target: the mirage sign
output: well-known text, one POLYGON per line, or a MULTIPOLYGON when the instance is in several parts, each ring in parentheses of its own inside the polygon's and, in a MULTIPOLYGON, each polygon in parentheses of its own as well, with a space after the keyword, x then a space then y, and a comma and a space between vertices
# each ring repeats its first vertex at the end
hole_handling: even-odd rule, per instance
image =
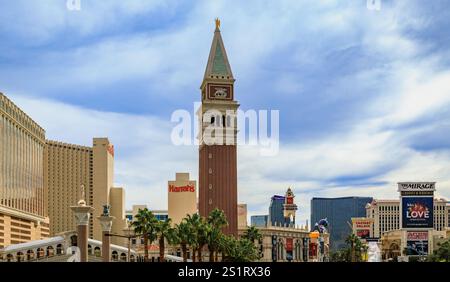
POLYGON ((428 196, 433 195, 433 194, 435 190, 435 182, 399 182, 398 185, 398 190, 401 194, 403 196, 428 196))

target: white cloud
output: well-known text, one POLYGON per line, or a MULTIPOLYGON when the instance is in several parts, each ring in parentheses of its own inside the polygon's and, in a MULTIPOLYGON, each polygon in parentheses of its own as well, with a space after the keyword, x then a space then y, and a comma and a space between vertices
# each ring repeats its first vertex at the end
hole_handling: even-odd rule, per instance
MULTIPOLYGON (((185 95, 185 86, 198 85, 202 76, 212 36, 214 17, 222 18, 223 36, 235 75, 240 74, 238 79, 258 81, 261 67, 271 60, 271 53, 288 48, 284 68, 273 70, 274 76, 273 82, 279 89, 292 95, 302 90, 303 78, 287 73, 287 68, 324 61, 323 55, 355 45, 362 48, 384 65, 380 68, 366 69, 343 77, 342 81, 351 86, 360 81, 375 87, 379 80, 369 80, 381 73, 388 76, 384 91, 361 107, 361 115, 349 121, 348 132, 332 132, 318 140, 303 142, 294 139, 281 141, 280 154, 275 157, 260 157, 258 148, 239 148, 239 201, 249 203, 250 213, 266 213, 272 194, 283 194, 288 186, 292 185, 299 204, 298 222, 303 223, 309 216, 309 202, 312 196, 373 196, 379 198, 396 198, 397 194, 395 185, 396 181, 415 180, 438 181, 438 195, 450 198, 450 174, 447 170, 450 160, 448 150, 436 152, 419 152, 409 148, 407 139, 416 129, 400 129, 396 127, 410 123, 447 108, 450 101, 450 72, 438 70, 439 56, 420 60, 416 57, 423 47, 401 34, 405 24, 418 29, 427 24, 424 20, 403 21, 408 13, 402 8, 405 15, 398 16, 398 8, 384 8, 378 13, 368 11, 364 5, 339 5, 340 1, 316 1, 317 5, 306 5, 300 1, 256 2, 241 4, 230 10, 228 1, 206 1, 194 7, 179 26, 154 32, 125 35, 113 35, 68 51, 49 51, 41 56, 48 64, 32 71, 38 80, 57 89, 65 86, 94 85, 99 86, 124 79, 139 78, 159 85, 162 91, 151 95, 165 95, 164 88, 177 89, 179 95, 185 95), (336 178, 361 176, 361 183, 339 182, 336 178), (52 75, 37 75, 41 72, 52 75), (334 44, 324 46, 324 42, 334 44), (388 184, 370 184, 379 182, 388 184)), ((127 204, 149 203, 152 208, 165 208, 167 199, 165 189, 167 180, 174 178, 176 171, 188 171, 197 179, 197 147, 174 147, 170 143, 171 122, 159 117, 95 111, 47 100, 18 95, 10 95, 28 114, 46 128, 49 138, 67 142, 89 145, 93 136, 108 136, 116 146, 116 181, 126 189, 127 204)), ((122 16, 127 18, 165 7, 163 2, 137 1, 130 5, 126 2, 86 1, 81 14, 69 14, 57 5, 30 3, 25 8, 33 12, 29 18, 20 18, 21 24, 10 26, 14 32, 43 41, 49 40, 58 32, 78 28, 80 34, 91 35, 100 32, 122 16)), ((344 92, 324 99, 340 99, 344 92)), ((10 76, 14 71, 1 71, 10 76)), ((11 18, 5 17, 2 21, 11 22, 11 18)), ((287 105, 298 108, 304 105, 287 105)))

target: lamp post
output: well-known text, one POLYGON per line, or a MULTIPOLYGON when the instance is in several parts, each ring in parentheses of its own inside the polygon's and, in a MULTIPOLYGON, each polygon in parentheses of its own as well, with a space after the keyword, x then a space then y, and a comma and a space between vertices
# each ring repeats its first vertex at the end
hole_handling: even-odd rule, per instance
POLYGON ((131 220, 130 222, 127 218, 127 227, 128 228, 124 229, 125 236, 127 236, 128 240, 128 252, 127 261, 130 262, 131 254, 131 240, 134 236, 135 238, 134 230, 131 229, 131 220))
POLYGON ((140 237, 140 235, 137 235, 133 232, 135 231, 131 229, 131 222, 127 220, 127 228, 123 230, 125 234, 126 235, 114 234, 107 234, 106 236, 112 237, 116 237, 127 238, 128 240, 128 252, 127 261, 130 262, 131 254, 131 239, 133 238, 140 237))
POLYGON ((110 262, 110 237, 108 236, 111 230, 112 225, 112 221, 116 218, 112 216, 110 216, 110 211, 109 213, 110 206, 106 204, 106 205, 103 206, 103 211, 102 215, 98 216, 97 218, 100 222, 102 229, 102 252, 103 262, 110 262))

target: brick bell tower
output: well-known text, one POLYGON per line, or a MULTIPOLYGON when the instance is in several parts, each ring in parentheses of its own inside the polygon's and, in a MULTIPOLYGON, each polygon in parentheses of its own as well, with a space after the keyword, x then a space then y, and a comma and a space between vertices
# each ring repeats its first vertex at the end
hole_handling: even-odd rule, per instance
POLYGON ((222 231, 226 234, 237 236, 238 223, 237 218, 237 151, 236 147, 237 125, 236 112, 239 106, 238 102, 234 98, 234 79, 220 32, 220 21, 216 18, 216 26, 203 81, 200 88, 201 92, 202 103, 197 113, 200 122, 199 133, 199 214, 205 218, 213 209, 217 208, 224 211, 229 225, 222 231))

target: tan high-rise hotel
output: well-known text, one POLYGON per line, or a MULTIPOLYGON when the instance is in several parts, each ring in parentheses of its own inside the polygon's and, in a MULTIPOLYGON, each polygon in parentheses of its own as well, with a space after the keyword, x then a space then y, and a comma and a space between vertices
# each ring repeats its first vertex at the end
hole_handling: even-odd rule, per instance
MULTIPOLYGON (((49 205, 49 214, 51 226, 51 235, 70 230, 76 230, 75 219, 69 206, 76 205, 82 194, 82 185, 84 186, 86 203, 96 209, 90 218, 89 237, 94 239, 101 240, 102 233, 100 223, 94 219, 102 213, 104 204, 111 204, 111 215, 116 217, 112 226, 112 232, 122 234, 125 227, 124 189, 113 187, 114 165, 114 148, 107 138, 94 138, 92 147, 81 146, 53 141, 46 141, 45 158, 46 162, 45 183, 48 188, 49 203, 55 203, 49 205)), ((112 238, 112 243, 120 243, 117 238, 112 238)))
MULTIPOLYGON (((92 147, 82 146, 47 140, 45 136, 45 130, 30 118, 18 107, 4 95, 0 92, 0 248, 15 244, 41 239, 62 232, 76 230, 75 217, 69 206, 76 205, 82 194, 80 187, 84 186, 86 202, 96 209, 90 218, 89 234, 92 239, 101 240, 102 235, 100 223, 95 218, 102 213, 104 204, 111 204, 110 214, 115 217, 112 228, 113 233, 122 234, 126 224, 124 203, 125 195, 123 188, 113 187, 114 161, 114 148, 107 138, 94 138, 92 147)), ((112 238, 112 244, 124 244, 124 240, 120 238, 112 238)))
POLYGON ((0 93, 0 248, 10 245, 49 237, 49 220, 47 216, 47 197, 43 179, 44 163, 43 155, 45 144, 45 131, 2 93, 0 93))

